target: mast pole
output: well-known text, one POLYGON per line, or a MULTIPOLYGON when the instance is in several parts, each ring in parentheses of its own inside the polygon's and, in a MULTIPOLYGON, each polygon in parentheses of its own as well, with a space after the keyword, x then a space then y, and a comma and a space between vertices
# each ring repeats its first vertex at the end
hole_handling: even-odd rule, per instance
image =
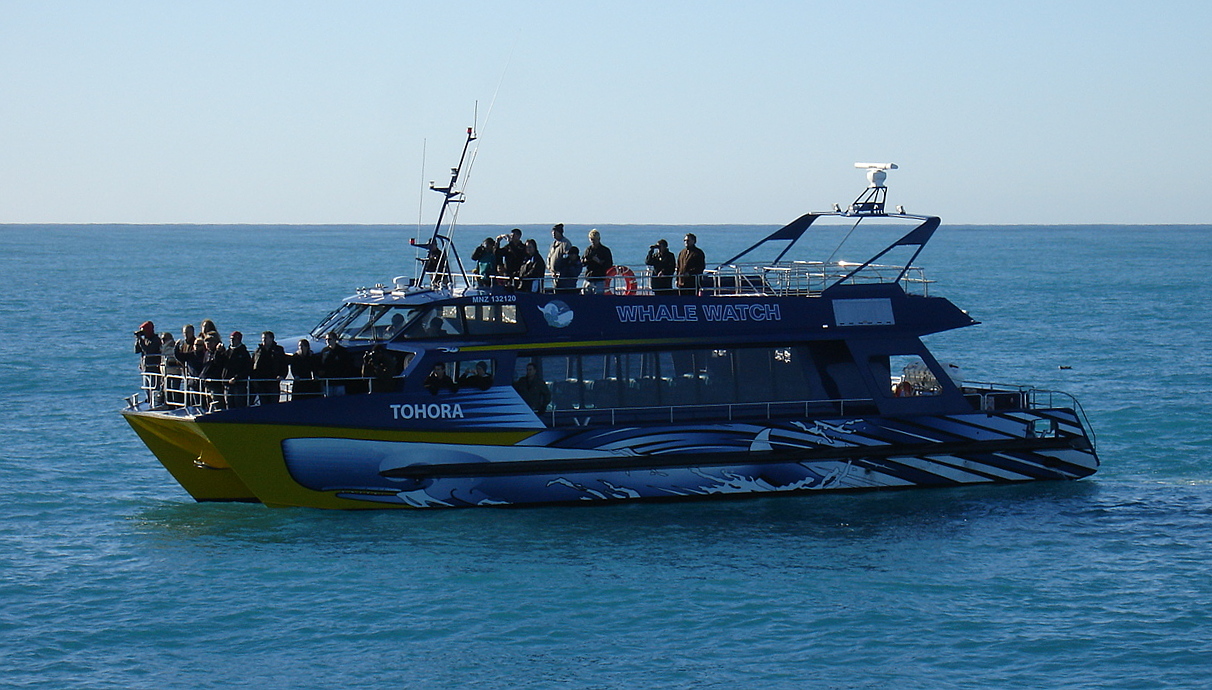
POLYGON ((474 127, 468 127, 465 142, 457 165, 451 169, 451 178, 447 186, 438 188, 432 180, 429 189, 443 194, 444 198, 430 239, 423 247, 427 252, 423 268, 424 273, 430 274, 430 286, 437 287, 451 282, 450 259, 454 259, 460 273, 466 282, 466 275, 461 262, 454 248, 452 236, 442 235, 441 231, 450 205, 465 201, 463 193, 458 187, 460 177, 469 152, 471 143, 477 139, 474 127))

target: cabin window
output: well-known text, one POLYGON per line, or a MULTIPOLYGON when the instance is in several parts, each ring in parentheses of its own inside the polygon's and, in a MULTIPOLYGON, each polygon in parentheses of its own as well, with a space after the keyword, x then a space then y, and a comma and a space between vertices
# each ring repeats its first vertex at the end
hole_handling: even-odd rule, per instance
POLYGON ((813 362, 805 346, 645 352, 561 354, 518 357, 514 374, 516 380, 524 375, 526 365, 533 362, 552 393, 553 407, 558 410, 710 405, 796 401, 824 399, 822 386, 809 383, 816 379, 808 369, 813 362))
POLYGON ((453 363, 454 370, 452 375, 461 388, 485 390, 493 385, 495 379, 496 361, 490 358, 484 359, 461 360, 453 363))
POLYGON ((474 304, 462 306, 463 317, 466 323, 467 334, 474 336, 525 332, 525 327, 519 316, 516 304, 474 304))
POLYGON ((405 329, 404 337, 410 339, 435 338, 443 338, 462 335, 464 331, 463 323, 459 307, 451 305, 430 308, 405 329))
POLYGON ((917 355, 878 355, 870 358, 871 370, 877 381, 887 381, 887 386, 884 390, 884 394, 896 397, 934 396, 941 394, 942 390, 937 378, 922 358, 917 355))

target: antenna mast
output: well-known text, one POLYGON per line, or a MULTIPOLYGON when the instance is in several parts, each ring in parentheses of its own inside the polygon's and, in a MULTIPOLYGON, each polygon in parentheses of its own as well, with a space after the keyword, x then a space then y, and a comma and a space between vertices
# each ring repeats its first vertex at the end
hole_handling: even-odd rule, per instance
POLYGON ((417 245, 426 251, 423 269, 422 282, 427 276, 431 287, 443 287, 452 284, 451 259, 457 267, 458 273, 466 280, 465 272, 452 239, 453 233, 453 218, 451 222, 451 231, 443 236, 442 227, 451 204, 457 204, 466 201, 463 192, 459 187, 460 177, 469 152, 471 143, 477 139, 474 127, 468 127, 465 141, 458 164, 451 169, 451 177, 447 186, 439 187, 431 180, 429 188, 444 195, 444 199, 430 240, 425 245, 417 245))

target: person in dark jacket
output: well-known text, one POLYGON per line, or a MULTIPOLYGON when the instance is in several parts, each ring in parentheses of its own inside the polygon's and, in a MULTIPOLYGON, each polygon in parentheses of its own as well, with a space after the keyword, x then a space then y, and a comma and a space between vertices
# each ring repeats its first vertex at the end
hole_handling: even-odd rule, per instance
POLYGON ((513 386, 525 402, 534 412, 541 414, 547 410, 552 398, 550 389, 544 380, 538 374, 536 365, 532 362, 526 365, 525 375, 514 382, 513 386))
POLYGON ((543 279, 546 272, 546 266, 543 258, 539 255, 536 240, 528 239, 525 244, 526 250, 526 257, 519 271, 519 291, 526 292, 541 292, 543 279))
POLYGON ((563 255, 557 257, 554 264, 553 270, 557 276, 556 283, 556 293, 573 293, 578 292, 577 281, 583 269, 583 265, 580 258, 579 249, 575 246, 570 245, 563 255))
POLYGON ((161 341, 155 330, 153 322, 146 320, 134 334, 135 338, 134 352, 141 355, 140 368, 141 372, 159 374, 161 369, 161 341))
POLYGON ((692 233, 688 233, 685 237, 685 247, 679 254, 677 264, 677 283, 680 295, 696 295, 701 285, 701 276, 705 270, 705 256, 703 251, 697 247, 697 237, 692 233))
POLYGON ((477 388, 481 390, 487 390, 492 386, 493 380, 492 376, 488 372, 487 367, 485 362, 476 362, 472 370, 461 377, 458 383, 460 387, 471 388, 477 388))
POLYGON ((582 257, 582 261, 588 281, 588 294, 604 292, 607 273, 614 265, 611 250, 601 242, 600 233, 597 229, 591 229, 588 234, 590 245, 585 251, 582 257))
POLYGON ((249 380, 252 370, 251 356, 242 341, 242 333, 234 330, 230 335, 230 343, 223 371, 223 378, 225 382, 225 401, 228 409, 249 406, 249 380))
POLYGON ((283 347, 276 343, 274 334, 271 330, 262 333, 261 342, 252 355, 252 378, 256 380, 255 387, 260 404, 265 405, 279 402, 280 394, 280 381, 284 379, 288 372, 288 359, 283 347))
POLYGON ((375 393, 393 392, 397 389, 395 375, 399 367, 393 353, 387 350, 384 344, 380 343, 373 346, 363 357, 362 376, 371 380, 370 392, 375 393))
POLYGON ((339 343, 339 335, 335 332, 331 332, 326 335, 326 345, 319 354, 319 366, 317 372, 320 378, 328 380, 327 385, 332 394, 342 395, 351 381, 347 380, 357 374, 351 357, 347 349, 339 343))
POLYGON ((515 278, 519 275, 521 267, 526 258, 526 248, 522 240, 522 230, 515 227, 508 236, 503 235, 497 239, 497 254, 499 258, 498 265, 500 271, 511 278, 515 278))
POLYGON ((655 294, 672 294, 673 277, 677 269, 676 257, 668 249, 668 242, 664 239, 659 239, 657 244, 651 246, 644 263, 652 269, 650 284, 655 294))
POLYGON ((292 399, 305 399, 319 396, 321 390, 317 375, 320 364, 318 355, 311 351, 310 341, 305 338, 299 341, 296 353, 287 356, 289 367, 293 380, 292 389, 292 399))
POLYGON ((437 362, 434 366, 432 370, 423 383, 423 386, 433 394, 436 395, 443 389, 447 389, 453 392, 458 392, 458 386, 447 373, 446 368, 446 364, 442 362, 437 362))
POLYGON ((200 375, 202 379, 202 389, 205 393, 201 400, 202 406, 214 410, 224 408, 224 370, 226 366, 227 351, 218 338, 203 339, 203 353, 201 360, 200 375))

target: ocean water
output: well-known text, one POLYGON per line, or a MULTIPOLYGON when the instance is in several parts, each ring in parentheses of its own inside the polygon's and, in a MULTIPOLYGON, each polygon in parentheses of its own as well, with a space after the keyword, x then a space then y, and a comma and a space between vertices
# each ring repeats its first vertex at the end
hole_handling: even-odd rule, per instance
MULTIPOLYGON (((138 383, 130 333, 147 318, 165 331, 212 317, 223 332, 274 330, 282 340, 308 329, 355 287, 410 272, 412 229, 379 227, 9 226, 0 233, 0 688, 404 687, 633 688, 1207 688, 1212 674, 1212 362, 1212 227, 942 227, 922 256, 933 294, 947 296, 983 324, 926 339, 939 359, 960 364, 969 379, 1050 386, 1078 395, 1094 426, 1104 467, 1093 478, 1077 482, 666 504, 422 512, 343 512, 192 503, 117 414, 138 383)), ((640 262, 647 244, 663 235, 677 248, 687 227, 601 227, 618 261, 640 262)), ((772 228, 693 227, 710 259, 722 260, 772 228)), ((479 240, 503 227, 460 229, 464 257, 479 240)), ((546 228, 526 226, 527 234, 546 243, 546 228)), ((585 226, 569 226, 572 239, 583 246, 585 226)), ((825 227, 822 240, 845 232, 825 227)))

